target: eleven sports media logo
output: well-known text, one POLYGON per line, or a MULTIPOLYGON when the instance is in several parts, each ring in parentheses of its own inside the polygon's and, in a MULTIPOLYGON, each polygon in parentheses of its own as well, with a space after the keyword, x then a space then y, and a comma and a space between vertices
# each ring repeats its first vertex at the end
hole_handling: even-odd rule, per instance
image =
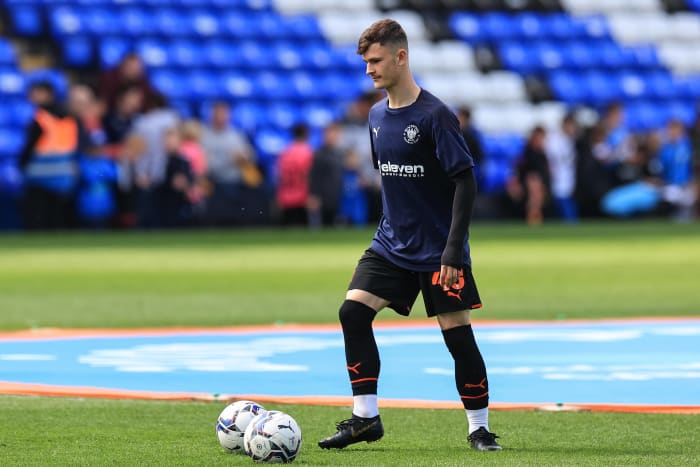
MULTIPOLYGON (((412 178, 421 178, 425 176, 425 167, 420 164, 395 164, 390 162, 387 162, 379 164, 379 169, 381 176, 394 176, 412 178)), ((420 140, 421 136, 419 128, 414 124, 410 124, 403 130, 403 138, 406 143, 411 144, 415 144, 420 140)), ((379 135, 380 127, 372 127, 376 139, 379 135)))

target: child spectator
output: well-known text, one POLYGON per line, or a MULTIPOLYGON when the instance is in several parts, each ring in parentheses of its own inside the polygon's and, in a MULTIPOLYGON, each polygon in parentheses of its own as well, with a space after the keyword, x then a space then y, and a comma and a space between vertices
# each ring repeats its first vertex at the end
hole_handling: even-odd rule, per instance
POLYGON ((309 189, 309 175, 313 158, 313 150, 308 142, 309 134, 309 128, 304 124, 295 124, 292 129, 293 140, 289 145, 279 156, 277 163, 278 182, 276 196, 277 205, 281 213, 281 221, 283 225, 307 225, 307 205, 309 189))
POLYGON ((544 127, 538 126, 531 131, 523 153, 517 164, 516 173, 508 182, 507 190, 511 198, 518 203, 524 203, 526 220, 529 225, 538 225, 543 222, 545 205, 549 198, 550 184, 550 173, 545 148, 546 133, 544 127))
POLYGON ((190 164, 186 158, 180 151, 182 140, 179 131, 175 128, 167 129, 164 135, 164 146, 167 157, 166 173, 162 192, 163 216, 163 223, 165 227, 183 227, 190 224, 192 217, 192 206, 190 195, 194 182, 194 178, 190 164))

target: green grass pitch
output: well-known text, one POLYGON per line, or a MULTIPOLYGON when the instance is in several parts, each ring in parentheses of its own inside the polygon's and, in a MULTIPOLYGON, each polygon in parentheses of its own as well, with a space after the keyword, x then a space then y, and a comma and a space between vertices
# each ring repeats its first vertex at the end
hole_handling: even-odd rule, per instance
MULTIPOLYGON (((222 326, 284 322, 337 322, 337 311, 355 263, 371 238, 372 230, 339 230, 321 232, 261 230, 148 233, 83 233, 0 236, 0 331, 44 327, 121 327, 222 326)), ((474 271, 485 306, 474 319, 510 320, 581 319, 699 315, 700 224, 680 225, 653 223, 587 223, 577 226, 547 225, 534 229, 513 225, 475 225, 472 230, 474 271)), ((331 431, 334 422, 350 415, 347 408, 292 406, 277 406, 293 415, 303 428, 305 445, 296 463, 304 465, 366 466, 556 465, 697 465, 700 454, 700 416, 584 413, 492 412, 492 425, 506 449, 498 453, 476 453, 466 448, 464 412, 390 409, 382 411, 388 434, 379 443, 356 445, 340 452, 320 451, 314 442, 331 431)), ((0 465, 251 465, 247 458, 224 453, 217 444, 213 426, 222 404, 99 400, 0 396, 0 465)), ((402 319, 385 310, 379 319, 402 319)), ((417 306, 413 316, 424 318, 422 306, 417 306)))

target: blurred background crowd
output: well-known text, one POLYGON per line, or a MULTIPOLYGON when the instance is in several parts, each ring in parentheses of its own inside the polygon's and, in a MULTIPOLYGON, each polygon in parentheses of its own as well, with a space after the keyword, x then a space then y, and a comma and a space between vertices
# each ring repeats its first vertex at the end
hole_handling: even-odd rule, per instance
POLYGON ((520 219, 534 226, 551 219, 574 223, 585 217, 665 217, 690 223, 698 216, 698 177, 700 173, 700 59, 700 1, 643 0, 630 12, 625 2, 558 0, 327 1, 315 0, 0 0, 0 229, 133 228, 169 228, 281 224, 317 227, 373 224, 381 216, 380 179, 371 162, 367 116, 372 105, 384 97, 363 74, 364 64, 354 53, 355 38, 374 20, 389 15, 403 24, 409 35, 411 65, 421 84, 453 107, 475 161, 480 189, 474 216, 480 219, 520 219))

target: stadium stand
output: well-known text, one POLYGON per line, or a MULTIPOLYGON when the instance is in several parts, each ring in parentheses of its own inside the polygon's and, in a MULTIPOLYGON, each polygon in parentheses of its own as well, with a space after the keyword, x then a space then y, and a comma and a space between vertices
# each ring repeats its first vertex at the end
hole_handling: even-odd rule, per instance
POLYGON ((453 106, 472 106, 475 125, 483 131, 486 161, 480 173, 486 191, 499 191, 523 143, 523 136, 537 124, 554 128, 568 110, 584 106, 599 112, 614 101, 625 104, 631 131, 657 129, 676 117, 689 126, 696 118, 700 87, 700 2, 696 0, 636 0, 632 9, 625 0, 129 0, 0 0, 0 10, 7 26, 0 41, 0 159, 6 172, 21 142, 22 128, 32 113, 24 95, 29 81, 49 78, 64 94, 68 83, 65 72, 77 76, 114 66, 127 51, 135 50, 147 65, 150 79, 183 116, 205 118, 213 99, 225 99, 235 105, 234 123, 250 135, 263 160, 271 163, 289 139, 288 131, 295 122, 306 122, 317 136, 327 123, 342 116, 350 102, 371 85, 354 50, 357 37, 372 21, 389 15, 402 23, 411 40, 411 61, 420 82, 453 106), (57 53, 55 68, 36 71, 19 66, 17 41, 46 44, 57 53))

